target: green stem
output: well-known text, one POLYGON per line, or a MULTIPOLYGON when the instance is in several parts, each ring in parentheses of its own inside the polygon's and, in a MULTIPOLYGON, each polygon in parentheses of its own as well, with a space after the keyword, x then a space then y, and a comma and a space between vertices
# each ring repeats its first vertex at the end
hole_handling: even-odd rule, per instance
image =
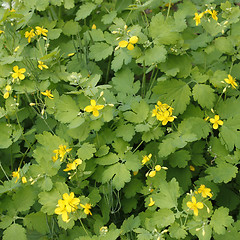
POLYGON ((89 235, 84 225, 83 224, 81 219, 79 219, 82 226, 87 235, 89 236, 89 235))
POLYGON ((138 148, 140 147, 143 142, 144 141, 141 141, 138 146, 134 149, 133 153, 135 153, 138 148))
POLYGON ((8 181, 10 180, 7 175, 3 167, 2 166, 1 161, 0 163, 0 167, 8 181))
POLYGON ((142 80, 142 85, 141 94, 144 99, 145 92, 146 78, 146 73, 145 60, 144 63, 142 64, 144 64, 143 68, 144 72, 142 80))
POLYGON ((169 15, 171 7, 171 0, 169 0, 168 10, 166 18, 167 19, 169 15))

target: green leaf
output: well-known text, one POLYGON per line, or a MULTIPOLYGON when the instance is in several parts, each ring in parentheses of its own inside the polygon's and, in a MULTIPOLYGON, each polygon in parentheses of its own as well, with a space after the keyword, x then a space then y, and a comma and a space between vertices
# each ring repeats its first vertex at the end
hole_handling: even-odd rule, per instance
POLYGON ((97 151, 95 154, 97 157, 102 157, 106 155, 107 154, 108 154, 110 147, 106 145, 102 145, 97 151))
POLYGON ((158 96, 158 98, 162 103, 166 103, 170 105, 174 108, 173 113, 173 115, 178 115, 179 113, 183 113, 186 109, 190 101, 191 91, 188 85, 184 82, 180 80, 170 79, 172 80, 168 80, 161 82, 159 82, 153 89, 153 93, 158 96))
MULTIPOLYGON (((48 35, 47 36, 50 40, 54 40, 59 38, 62 31, 62 29, 51 29, 48 31, 48 35)), ((45 58, 49 58, 49 55, 47 55, 43 57, 42 60, 47 59, 45 58)), ((55 53, 54 51, 53 53, 55 53)))
POLYGON ((224 163, 220 163, 215 167, 208 167, 208 170, 207 168, 206 173, 210 175, 209 177, 216 183, 220 183, 222 182, 227 183, 231 181, 233 177, 234 178, 235 178, 237 173, 238 173, 238 168, 232 164, 223 162, 224 163))
POLYGON ((152 229, 154 229, 154 226, 156 226, 160 228, 163 228, 168 226, 174 222, 175 218, 174 213, 169 209, 163 208, 161 209, 160 209, 156 212, 153 213, 153 217, 150 219, 148 224, 150 224, 152 229), (158 220, 162 219, 161 220, 161 221, 158 220))
MULTIPOLYGON (((92 39, 95 43, 95 41, 99 42, 97 41, 103 41, 105 40, 104 35, 102 31, 103 30, 98 29, 94 29, 88 32, 90 33, 92 39)), ((101 52, 102 51, 98 52, 101 53, 101 52)))
POLYGON ((177 207, 178 203, 177 202, 178 198, 180 195, 179 189, 179 185, 175 178, 173 178, 170 182, 162 181, 159 184, 160 193, 152 194, 152 197, 155 202, 155 205, 159 207, 160 208, 166 208, 170 209, 174 207, 177 207))
POLYGON ((129 199, 130 198, 135 197, 136 193, 141 191, 142 187, 142 182, 141 180, 137 178, 133 178, 129 183, 127 183, 123 190, 124 192, 125 197, 129 199))
POLYGON ((94 144, 92 144, 85 142, 87 143, 83 143, 83 146, 82 144, 81 148, 78 149, 77 154, 80 159, 85 160, 92 158, 94 153, 96 152, 96 149, 94 144))
POLYGON ((3 233, 3 240, 8 240, 12 239, 11 240, 15 239, 22 240, 27 240, 26 231, 21 225, 17 224, 12 224, 11 226, 6 229, 3 233))
POLYGON ((213 108, 214 104, 215 98, 214 90, 208 85, 202 84, 196 84, 193 88, 193 92, 192 90, 194 100, 199 102, 198 103, 204 108, 205 107, 209 109, 213 108))
POLYGON ((167 18, 166 20, 162 13, 159 13, 152 17, 151 22, 149 28, 149 35, 154 39, 154 43, 158 43, 159 45, 164 44, 168 45, 173 44, 175 44, 180 38, 180 34, 177 32, 175 27, 176 27, 175 23, 172 17, 168 16, 168 20, 167 18))
POLYGON ((116 50, 114 54, 114 59, 112 61, 111 65, 111 69, 115 71, 116 72, 122 68, 123 64, 127 65, 128 64, 131 62, 132 58, 128 51, 130 50, 119 48, 121 49, 116 50))
POLYGON ((111 24, 112 23, 114 18, 117 16, 117 12, 116 11, 112 11, 109 13, 104 15, 101 20, 104 24, 111 24))
POLYGON ((54 189, 49 192, 43 192, 39 193, 38 198, 39 196, 39 203, 41 203, 43 205, 41 209, 41 211, 50 215, 54 214, 54 212, 57 206, 59 198, 60 199, 62 199, 62 197, 59 192, 58 190, 54 189))
POLYGON ((111 152, 107 155, 96 159, 96 163, 100 165, 111 165, 118 162, 119 161, 119 157, 114 153, 111 152))
POLYGON ((158 64, 158 63, 163 62, 166 60, 166 56, 167 52, 164 46, 162 45, 160 46, 155 46, 152 48, 146 50, 144 55, 137 59, 136 63, 140 63, 144 64, 144 61, 146 66, 158 64))
POLYGON ((172 154, 168 157, 168 160, 171 166, 175 168, 175 167, 184 168, 188 165, 188 161, 192 158, 191 157, 190 153, 186 150, 180 150, 172 154))
POLYGON ((102 176, 102 182, 104 183, 108 182, 112 179, 113 186, 117 189, 115 190, 119 190, 124 187, 125 183, 130 181, 131 179, 131 175, 129 171, 127 169, 125 165, 120 163, 117 163, 113 165, 108 167, 103 173, 102 176))
POLYGON ((122 137, 123 139, 124 140, 130 142, 133 137, 135 133, 134 126, 131 124, 126 124, 118 126, 118 128, 116 130, 116 136, 118 137, 122 137))
POLYGON ((42 234, 47 234, 49 231, 49 227, 46 218, 46 214, 44 214, 44 213, 40 211, 35 213, 30 213, 29 215, 25 216, 23 222, 26 227, 30 230, 34 230, 42 234))
POLYGON ((149 240, 153 239, 153 237, 151 233, 145 229, 141 228, 134 229, 134 232, 137 233, 137 239, 140 240, 149 240))
POLYGON ((233 42, 232 42, 230 37, 219 37, 215 39, 215 45, 218 50, 223 53, 226 54, 232 55, 234 52, 235 51, 233 42))
POLYGON ((227 208, 221 207, 217 209, 216 209, 211 219, 210 224, 213 228, 214 231, 218 234, 224 234, 226 231, 225 227, 229 227, 234 222, 231 216, 229 216, 229 209, 227 208))
POLYGON ((12 144, 12 140, 10 139, 12 132, 12 127, 7 124, 2 122, 1 124, 0 122, 0 133, 1 131, 0 138, 0 149, 3 148, 7 148, 12 144))
POLYGON ((89 16, 92 12, 92 11, 98 6, 93 3, 89 2, 86 3, 80 6, 80 9, 77 11, 75 20, 78 21, 82 19, 84 19, 89 16))
POLYGON ((189 76, 192 68, 192 60, 189 56, 185 55, 169 55, 166 61, 162 63, 159 64, 160 66, 161 71, 166 73, 167 76, 175 76, 179 78, 185 78, 189 76))
POLYGON ((36 9, 39 11, 44 11, 49 5, 49 0, 42 0, 40 1, 36 1, 36 9))
POLYGON ((114 48, 106 43, 100 42, 102 43, 97 43, 93 45, 90 46, 90 52, 89 57, 92 59, 96 59, 94 60, 99 61, 105 59, 112 54, 113 49, 114 48))
POLYGON ((187 235, 188 234, 184 228, 185 227, 181 227, 177 222, 174 222, 169 228, 169 232, 171 237, 177 239, 185 239, 185 238, 187 235))
POLYGON ((141 123, 147 119, 149 111, 149 107, 147 103, 142 99, 140 102, 133 102, 131 105, 131 107, 132 111, 128 111, 123 113, 125 119, 129 121, 129 122, 136 123, 141 123))
POLYGON ((80 31, 80 27, 78 23, 72 20, 68 21, 67 21, 64 26, 62 30, 64 32, 62 33, 68 36, 75 35, 80 31))
POLYGON ((229 120, 223 120, 223 126, 221 126, 219 135, 220 137, 221 143, 224 144, 227 150, 232 151, 234 148, 235 145, 239 150, 240 148, 240 131, 239 133, 240 125, 240 115, 239 115, 232 118, 227 119, 229 120))
POLYGON ((74 0, 64 0, 64 6, 66 9, 70 9, 74 7, 74 0))
POLYGON ((35 203, 36 195, 35 189, 31 186, 26 186, 23 188, 18 189, 17 193, 13 196, 13 202, 17 211, 21 212, 24 211, 29 210, 31 206, 35 203))
POLYGON ((114 76, 112 80, 115 90, 116 88, 116 91, 132 95, 136 94, 138 91, 140 86, 140 82, 138 81, 134 82, 134 74, 129 68, 125 68, 120 71, 116 73, 115 74, 115 78, 114 76))
POLYGON ((72 97, 66 95, 62 95, 56 103, 56 112, 55 116, 57 120, 61 121, 63 123, 71 123, 78 115, 80 111, 80 109, 75 102, 72 97))
POLYGON ((141 222, 139 216, 138 216, 134 218, 133 214, 132 216, 131 216, 127 219, 123 221, 121 228, 121 234, 123 235, 127 233, 132 231, 138 227, 139 227, 141 222))

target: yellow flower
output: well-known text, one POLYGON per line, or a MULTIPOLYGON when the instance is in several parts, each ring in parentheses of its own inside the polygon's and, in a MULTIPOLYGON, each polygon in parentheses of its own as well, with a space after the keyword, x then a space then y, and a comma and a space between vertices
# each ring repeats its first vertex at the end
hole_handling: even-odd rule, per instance
POLYGON ((136 44, 138 41, 138 37, 136 36, 132 36, 129 40, 130 43, 132 44, 136 44))
POLYGON ((66 211, 70 213, 71 212, 73 212, 77 210, 78 209, 77 205, 80 203, 80 199, 78 198, 74 198, 74 194, 72 191, 69 195, 66 193, 63 194, 63 198, 65 205, 66 211))
POLYGON ((190 171, 195 171, 195 167, 191 165, 189 167, 190 171))
POLYGON ((127 49, 130 50, 130 51, 134 49, 134 45, 130 43, 127 45, 127 49))
POLYGON ((0 34, 4 33, 4 31, 2 30, 0 30, 0 34))
POLYGON ((26 72, 26 69, 24 68, 19 69, 19 67, 18 66, 14 66, 13 69, 14 73, 12 75, 13 79, 15 79, 20 78, 18 79, 22 80, 26 77, 24 76, 26 75, 22 74, 26 72))
POLYGON ((61 145, 63 144, 59 145, 59 149, 53 150, 53 151, 56 155, 52 157, 52 160, 55 162, 60 156, 60 161, 62 161, 66 153, 70 152, 72 149, 72 148, 67 149, 66 145, 61 145))
POLYGON ((38 61, 39 64, 38 67, 40 70, 43 70, 43 68, 48 69, 48 66, 43 63, 42 61, 38 61))
POLYGON ((91 206, 91 204, 87 203, 85 205, 81 204, 80 205, 83 209, 84 207, 84 213, 88 215, 88 214, 92 215, 91 210, 90 212, 91 206))
POLYGON ((235 90, 238 85, 236 82, 236 79, 235 78, 233 79, 234 78, 230 75, 228 75, 228 78, 225 78, 224 81, 229 84, 231 84, 231 85, 235 90))
POLYGON ((155 168, 156 171, 160 171, 162 167, 160 165, 156 165, 155 168))
POLYGON ((67 168, 62 171, 68 171, 75 170, 76 169, 78 165, 82 164, 82 160, 81 159, 77 159, 72 162, 74 163, 69 163, 67 164, 67 168))
POLYGON ((211 190, 210 188, 206 188, 205 185, 200 185, 199 190, 198 188, 198 193, 201 193, 202 195, 202 197, 206 198, 208 195, 211 199, 212 196, 212 194, 211 192, 210 194, 211 190))
POLYGON ((169 122, 173 122, 175 118, 176 117, 171 116, 171 113, 168 111, 166 111, 162 114, 157 115, 157 119, 161 121, 162 121, 162 125, 165 125, 169 122))
POLYGON ((199 13, 201 14, 195 13, 195 17, 193 18, 196 22, 196 26, 198 26, 200 24, 201 20, 202 16, 203 18, 204 13, 199 13))
POLYGON ((151 158, 152 156, 152 154, 147 155, 149 156, 144 156, 142 160, 142 165, 146 164, 151 158))
POLYGON ((128 43, 128 41, 123 40, 119 42, 119 47, 123 48, 127 47, 128 43))
POLYGON ((96 29, 96 25, 94 23, 92 26, 92 29, 96 29))
POLYGON ((65 201, 61 199, 58 200, 58 205, 56 206, 58 206, 55 210, 55 214, 62 215, 62 219, 64 222, 68 222, 69 220, 68 212, 66 210, 65 205, 65 201))
POLYGON ((210 121, 213 125, 213 129, 218 129, 218 125, 223 125, 223 121, 221 120, 219 120, 219 115, 215 115, 214 118, 210 118, 210 121))
POLYGON ((48 30, 43 28, 42 26, 42 28, 38 26, 34 28, 36 28, 36 31, 35 31, 37 35, 41 35, 41 34, 47 37, 47 34, 48 30))
POLYGON ((151 202, 147 205, 150 207, 154 205, 155 204, 155 200, 154 202, 151 196, 150 201, 151 202))
POLYGON ((29 39, 28 40, 28 44, 29 43, 31 42, 31 38, 33 38, 35 36, 34 29, 31 29, 30 32, 26 31, 25 34, 25 38, 29 39))
POLYGON ((85 107, 84 111, 89 112, 93 112, 93 116, 97 117, 98 115, 99 117, 99 111, 97 110, 100 110, 104 108, 104 105, 96 105, 96 101, 95 100, 91 100, 91 105, 90 105, 86 107, 85 107))
POLYGON ((17 46, 14 50, 14 52, 17 52, 19 50, 20 46, 17 46))
POLYGON ((155 170, 152 170, 151 172, 150 170, 149 177, 154 177, 156 175, 156 171, 155 170))
POLYGON ((193 195, 192 197, 192 202, 188 201, 187 204, 187 205, 190 209, 194 211, 194 215, 197 216, 198 216, 198 209, 202 209, 203 207, 203 203, 201 202, 197 202, 195 197, 193 195))
POLYGON ((4 93, 3 98, 5 99, 9 98, 10 94, 8 91, 4 93))
POLYGON ((22 177, 21 181, 22 179, 22 183, 27 183, 27 181, 26 177, 22 177))
POLYGON ((17 184, 17 182, 20 177, 20 172, 19 174, 20 168, 18 168, 18 170, 14 172, 12 172, 12 177, 15 178, 16 178, 15 184, 16 182, 17 184))
POLYGON ((211 14, 212 18, 217 21, 218 19, 217 15, 217 11, 213 10, 214 11, 208 10, 204 12, 207 13, 211 14))
POLYGON ((54 97, 51 93, 51 90, 46 90, 45 92, 41 92, 42 95, 46 96, 51 99, 55 98, 54 97))

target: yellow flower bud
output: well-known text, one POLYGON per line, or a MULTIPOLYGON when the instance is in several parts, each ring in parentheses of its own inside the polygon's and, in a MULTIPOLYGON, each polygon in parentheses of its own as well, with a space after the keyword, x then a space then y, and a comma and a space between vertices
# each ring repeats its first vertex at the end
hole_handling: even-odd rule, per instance
POLYGON ((155 168, 156 171, 160 171, 161 170, 161 166, 160 165, 156 165, 155 168))
POLYGON ((130 43, 127 45, 127 49, 129 50, 133 50, 134 49, 134 45, 130 43))
POLYGON ((156 171, 152 171, 154 170, 150 171, 149 176, 150 177, 154 177, 156 175, 156 171))
POLYGON ((132 36, 129 41, 131 44, 136 44, 138 41, 138 37, 136 36, 132 36))

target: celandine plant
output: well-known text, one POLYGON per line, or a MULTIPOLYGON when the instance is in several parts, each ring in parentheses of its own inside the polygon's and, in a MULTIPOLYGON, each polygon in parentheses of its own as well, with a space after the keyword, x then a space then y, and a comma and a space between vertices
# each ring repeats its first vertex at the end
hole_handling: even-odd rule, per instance
POLYGON ((3 240, 52 239, 84 240, 93 239, 151 240, 174 239, 205 240, 240 239, 239 202, 240 177, 238 169, 240 154, 240 106, 239 90, 240 68, 240 16, 239 1, 157 0, 31 0, 1 1, 0 16, 0 173, 0 235, 3 240))

